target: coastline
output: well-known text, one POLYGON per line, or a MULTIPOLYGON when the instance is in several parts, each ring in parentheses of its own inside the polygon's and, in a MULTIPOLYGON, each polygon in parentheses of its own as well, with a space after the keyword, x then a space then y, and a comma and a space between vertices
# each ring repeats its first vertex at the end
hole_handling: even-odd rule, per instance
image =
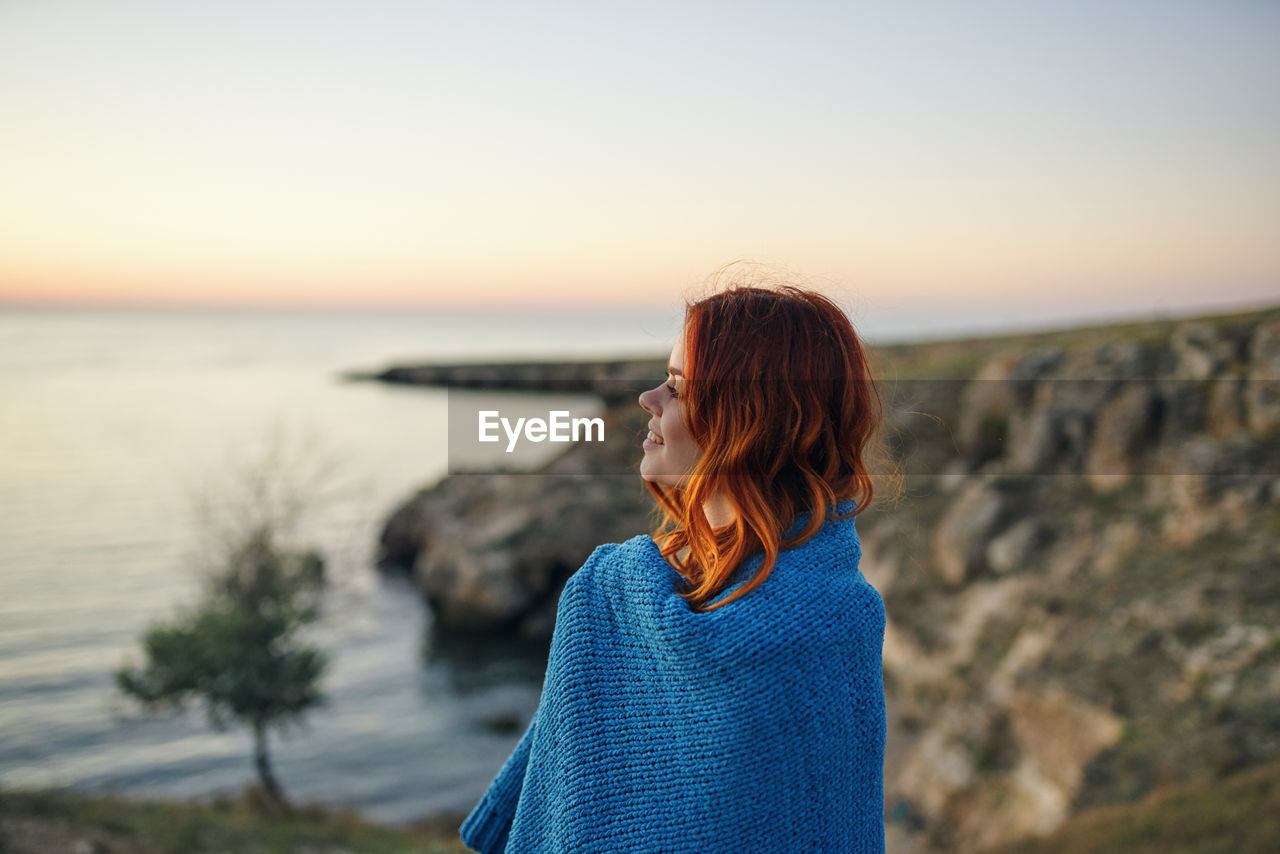
MULTIPOLYGON (((859 519, 864 575, 883 594, 892 629, 883 658, 891 717, 885 798, 892 829, 906 851, 983 850, 1046 835, 1100 809, 1136 816, 1175 779, 1213 788, 1277 761, 1268 690, 1280 644, 1280 595, 1268 570, 1280 556, 1280 397, 1280 305, 1252 311, 870 348, 886 411, 885 447, 906 478, 901 503, 875 501, 859 519), (1196 736, 1170 740, 1173 730, 1196 736)), ((643 528, 653 501, 619 467, 581 443, 533 474, 576 478, 499 474, 449 476, 419 491, 389 518, 382 535, 382 566, 408 572, 429 604, 439 636, 512 635, 529 640, 550 636, 560 586, 597 543, 620 542, 643 528)), ((482 366, 487 388, 584 381, 588 367, 534 362, 505 385, 500 365, 482 366)), ((445 384, 476 366, 402 366, 394 381, 445 384)), ((633 397, 619 397, 610 411, 622 430, 621 452, 637 456, 624 437, 646 420, 633 397)))

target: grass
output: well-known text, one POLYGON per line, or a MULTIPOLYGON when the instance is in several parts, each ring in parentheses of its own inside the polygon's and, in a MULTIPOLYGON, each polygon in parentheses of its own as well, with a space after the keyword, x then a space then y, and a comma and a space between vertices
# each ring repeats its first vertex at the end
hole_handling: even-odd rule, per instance
POLYGON ((1159 789, 1136 804, 1096 808, 1077 814, 1050 836, 996 849, 999 854, 1089 854, 1100 852, 1123 852, 1127 854, 1256 854, 1274 854, 1280 841, 1280 762, 1243 771, 1214 784, 1159 789))
POLYGON ((958 379, 970 377, 985 362, 1002 350, 1025 351, 1034 348, 1057 348, 1077 352, 1093 349, 1115 341, 1131 341, 1146 347, 1163 347, 1177 327, 1188 321, 1205 322, 1225 337, 1237 337, 1258 324, 1280 316, 1280 305, 1261 309, 1190 317, 1126 322, 976 337, 910 342, 886 342, 874 347, 884 376, 894 379, 958 379))
POLYGON ((9 854, 78 850, 110 852, 117 854, 166 854, 236 851, 246 854, 368 852, 372 854, 413 851, 422 854, 451 854, 469 851, 456 836, 456 821, 406 828, 393 828, 375 824, 352 812, 313 807, 298 808, 286 814, 273 813, 249 799, 211 804, 180 801, 144 801, 63 791, 0 791, 0 850, 9 854))
MULTIPOLYGON (((0 850, 8 854, 80 850, 128 854, 226 852, 306 852, 312 854, 416 852, 438 854, 468 851, 454 836, 455 821, 440 822, 437 826, 400 829, 375 825, 350 812, 305 807, 289 815, 271 815, 247 801, 209 805, 174 801, 140 801, 59 791, 0 791, 0 850)), ((1051 835, 1001 847, 987 854, 1096 854, 1109 851, 1134 854, 1272 854, 1280 837, 1280 766, 1279 762, 1243 771, 1212 784, 1163 788, 1135 803, 1089 809, 1073 817, 1051 835)))

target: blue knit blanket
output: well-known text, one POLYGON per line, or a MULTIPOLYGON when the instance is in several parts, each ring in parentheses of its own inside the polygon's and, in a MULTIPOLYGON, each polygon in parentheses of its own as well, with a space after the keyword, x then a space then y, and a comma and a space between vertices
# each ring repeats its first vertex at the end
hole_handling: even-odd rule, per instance
MULTIPOLYGON (((853 519, 827 522, 813 539, 782 554, 764 585, 721 609, 695 614, 676 591, 676 574, 647 534, 599 547, 568 581, 560 599, 540 705, 521 740, 461 829, 462 841, 479 852, 884 852, 883 775, 885 712, 881 662, 885 615, 881 598, 859 573, 860 546, 853 519)), ((728 592, 745 582, 761 564, 759 556, 740 567, 728 592)), ((846 513, 856 505, 846 501, 836 509, 846 513)))

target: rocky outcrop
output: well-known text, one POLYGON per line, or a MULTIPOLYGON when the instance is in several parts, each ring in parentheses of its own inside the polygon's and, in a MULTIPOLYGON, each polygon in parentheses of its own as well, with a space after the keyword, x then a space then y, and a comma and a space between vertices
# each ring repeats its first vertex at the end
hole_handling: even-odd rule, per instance
POLYGON ((1247 374, 1248 380, 1244 400, 1247 426, 1249 431, 1259 438, 1272 439, 1280 435, 1280 361, 1280 321, 1273 321, 1259 327, 1251 339, 1250 360, 1247 374))
POLYGON ((550 636, 559 589, 596 546, 617 530, 638 532, 647 528, 648 496, 638 478, 566 476, 543 478, 519 474, 455 476, 418 496, 399 510, 383 535, 383 565, 398 562, 411 570, 433 612, 435 630, 496 631, 538 639, 550 636))
MULTIPOLYGON (((976 850, 1051 831, 1081 808, 1132 801, 1169 782, 1208 781, 1280 755, 1280 496, 1280 314, 1280 308, 1245 314, 1007 337, 877 348, 885 369, 886 443, 908 476, 901 501, 877 500, 859 517, 864 574, 884 595, 889 618, 883 657, 892 724, 885 790, 895 837, 924 850, 976 850)), ((442 627, 547 635, 559 586, 599 542, 618 541, 646 529, 650 499, 635 477, 571 476, 607 469, 582 445, 551 464, 542 474, 451 478, 419 494, 392 518, 383 537, 384 561, 412 568, 442 627)), ((631 398, 607 410, 639 432, 645 419, 631 398)))
POLYGON ((596 395, 610 403, 635 402, 635 392, 649 386, 637 385, 637 379, 647 378, 651 386, 663 373, 665 359, 653 358, 582 362, 508 362, 449 364, 429 364, 398 366, 376 371, 352 371, 343 375, 350 380, 372 380, 400 384, 447 387, 472 390, 513 390, 562 393, 582 392, 596 395))
POLYGON ((1189 779, 1203 780, 1280 757, 1280 718, 1263 695, 1280 688, 1280 459, 1270 408, 1280 385, 1274 359, 1280 334, 1280 311, 1175 324, 1162 335, 1135 328, 1127 340, 1028 340, 996 346, 954 393, 938 394, 894 411, 896 429, 919 433, 951 423, 955 452, 936 478, 912 476, 906 503, 871 508, 860 523, 869 576, 885 596, 891 622, 883 658, 896 727, 887 781, 890 812, 917 830, 916 843, 928 850, 976 850, 1051 831, 1079 808, 1133 800, 1156 786, 1189 779))
POLYGON ((631 398, 606 409, 607 432, 637 437, 633 443, 579 444, 541 468, 527 473, 454 475, 418 493, 395 512, 384 527, 379 546, 379 565, 411 572, 432 609, 435 632, 496 632, 543 640, 551 634, 559 589, 599 543, 621 540, 648 529, 652 499, 638 476, 639 442, 649 418, 631 398))

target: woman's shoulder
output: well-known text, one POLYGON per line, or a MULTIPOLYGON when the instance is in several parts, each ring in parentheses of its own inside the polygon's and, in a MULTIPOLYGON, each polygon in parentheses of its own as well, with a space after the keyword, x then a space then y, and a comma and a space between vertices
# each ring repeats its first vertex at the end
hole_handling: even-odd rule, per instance
POLYGON ((652 538, 646 533, 629 538, 621 543, 605 543, 596 547, 580 567, 569 579, 569 584, 576 586, 592 585, 614 581, 619 577, 639 574, 649 574, 664 567, 669 567, 652 538))
POLYGON ((582 570, 590 572, 622 564, 656 565, 665 562, 656 544, 648 534, 639 534, 619 543, 605 543, 596 547, 583 564, 582 570))

